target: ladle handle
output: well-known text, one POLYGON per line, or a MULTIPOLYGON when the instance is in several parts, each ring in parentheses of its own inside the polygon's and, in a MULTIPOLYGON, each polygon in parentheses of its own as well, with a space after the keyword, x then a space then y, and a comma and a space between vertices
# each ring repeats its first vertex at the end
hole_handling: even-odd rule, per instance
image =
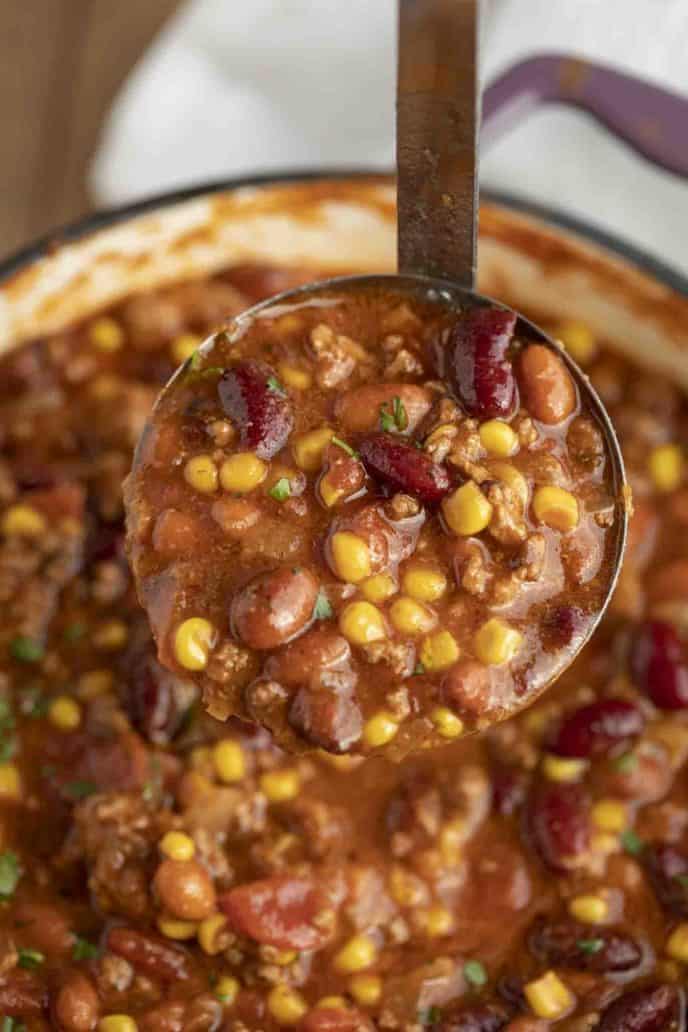
POLYGON ((480 95, 477 76, 479 0, 399 0, 399 49, 397 91, 398 271, 441 277, 473 290, 475 277, 478 191, 477 144, 480 115, 480 95))

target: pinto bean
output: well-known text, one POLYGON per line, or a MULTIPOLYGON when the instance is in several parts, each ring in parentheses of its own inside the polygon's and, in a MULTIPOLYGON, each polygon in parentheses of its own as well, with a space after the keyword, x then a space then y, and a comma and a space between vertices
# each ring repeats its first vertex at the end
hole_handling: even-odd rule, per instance
POLYGON ((260 507, 253 501, 249 499, 228 497, 223 497, 214 502, 211 511, 211 515, 226 535, 232 539, 240 540, 247 531, 256 525, 261 515, 260 507))
POLYGON ((351 654, 349 643, 341 635, 326 627, 315 627, 305 633, 269 658, 265 666, 265 675, 289 687, 296 686, 309 681, 314 672, 339 668, 348 664, 351 654))
POLYGON ((488 708, 491 700, 490 687, 490 670, 482 664, 473 660, 462 660, 453 666, 447 674, 442 685, 442 697, 449 707, 459 713, 479 715, 485 712, 488 708))
POLYGON ((428 389, 417 385, 398 383, 381 383, 362 386, 347 392, 338 400, 335 409, 336 416, 348 432, 365 432, 380 429, 380 412, 382 405, 391 415, 395 397, 399 399, 407 416, 407 426, 403 428, 405 433, 411 433, 427 415, 432 405, 433 395, 428 389))
POLYGON ((202 920, 212 912, 215 902, 215 892, 212 880, 205 869, 197 861, 182 861, 167 859, 158 866, 153 883, 154 887, 164 908, 176 917, 185 920, 202 920))
POLYGON ((556 424, 561 422, 573 413, 577 404, 577 397, 575 385, 562 359, 546 346, 539 344, 531 344, 521 353, 519 365, 519 386, 524 396, 526 408, 535 419, 547 424, 556 424))
POLYGON ((62 985, 56 997, 54 1008, 56 1020, 59 1028, 67 1032, 90 1032, 95 1028, 99 1013, 99 999, 95 988, 90 978, 78 971, 72 971, 62 985))
POLYGON ((284 644, 306 629, 311 621, 319 587, 317 579, 311 571, 303 567, 284 566, 252 579, 235 597, 231 606, 231 623, 238 636, 249 646, 256 649, 272 649, 284 644))
POLYGON ((201 529, 196 520, 189 514, 171 508, 163 510, 157 520, 153 530, 153 546, 156 552, 169 557, 174 557, 181 554, 192 554, 199 546, 201 539, 201 529))

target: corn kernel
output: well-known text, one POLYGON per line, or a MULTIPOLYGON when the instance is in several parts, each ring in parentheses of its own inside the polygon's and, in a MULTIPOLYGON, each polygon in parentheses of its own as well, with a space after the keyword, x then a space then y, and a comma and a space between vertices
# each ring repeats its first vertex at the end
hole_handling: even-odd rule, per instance
POLYGON ((219 478, 222 487, 225 491, 236 494, 245 494, 250 492, 260 485, 267 475, 267 464, 251 452, 233 454, 223 462, 220 468, 219 478))
POLYGON ((278 984, 272 988, 267 997, 267 1009, 279 1024, 288 1026, 298 1024, 308 1010, 308 1006, 302 996, 288 985, 278 984))
POLYGON ((193 839, 188 835, 182 832, 176 831, 169 831, 162 838, 159 843, 159 849, 165 856, 173 860, 182 861, 187 861, 192 859, 195 853, 195 845, 193 839))
POLYGON ((298 771, 294 768, 277 771, 270 771, 263 774, 260 779, 260 789, 270 802, 277 803, 288 801, 296 797, 300 790, 300 777, 298 771))
POLYGON ((79 727, 82 715, 81 708, 76 700, 68 696, 63 695, 55 698, 50 704, 48 710, 48 720, 59 730, 67 732, 72 731, 79 727))
POLYGON ((627 809, 623 802, 612 799, 602 799, 593 805, 591 812, 592 823, 602 831, 619 833, 627 828, 629 821, 629 817, 627 809))
POLYGON ((389 889, 394 900, 402 906, 407 907, 413 907, 425 901, 427 897, 427 888, 421 879, 415 874, 398 865, 394 865, 389 875, 389 889))
POLYGON ((402 586, 405 593, 415 600, 423 602, 432 602, 440 599, 447 589, 447 578, 440 570, 427 566, 414 565, 408 568, 403 575, 402 586))
POLYGON ((551 528, 564 533, 571 531, 579 524, 579 508, 578 503, 574 495, 564 489, 551 485, 537 488, 533 497, 533 510, 536 517, 540 522, 551 528))
POLYGON ((527 503, 529 494, 527 481, 521 473, 513 464, 502 461, 490 462, 490 472, 496 477, 509 487, 515 496, 521 503, 525 507, 527 503))
POLYGON ((113 1014, 104 1017, 99 1020, 98 1027, 98 1032, 137 1032, 137 1025, 134 1019, 128 1015, 120 1014, 113 1014))
POLYGON ((214 493, 218 486, 218 471, 215 463, 210 455, 203 454, 188 459, 184 467, 184 478, 191 487, 198 492, 207 494, 214 493))
POLYGON ((114 619, 104 622, 94 629, 92 637, 93 645, 97 648, 106 651, 117 651, 123 648, 128 641, 129 633, 127 625, 121 620, 114 619))
POLYGON ((530 1006, 536 1015, 545 1020, 556 1020, 566 1014, 574 1006, 575 998, 554 971, 548 971, 538 979, 524 985, 524 992, 530 1006))
POLYGON ((201 342, 201 337, 192 333, 183 333, 174 338, 170 345, 170 352, 172 359, 176 365, 180 365, 189 359, 197 349, 201 342))
POLYGON ((220 781, 228 784, 241 781, 246 774, 246 764, 243 749, 238 742, 228 739, 219 742, 213 747, 212 758, 215 771, 220 781))
POLYGON ((683 469, 683 456, 679 445, 666 444, 655 448, 650 454, 648 462, 649 472, 656 490, 663 492, 669 492, 675 490, 679 485, 682 479, 683 469))
POLYGON ((590 843, 590 848, 592 852, 600 855, 607 856, 611 855, 620 851, 620 841, 618 836, 604 832, 599 832, 591 836, 590 843))
POLYGON ((334 430, 329 427, 323 427, 297 436, 292 444, 292 453, 297 466, 304 472, 313 473, 319 471, 322 466, 325 452, 331 439, 334 435, 334 430))
POLYGON ((312 384, 312 374, 307 370, 303 369, 283 363, 279 368, 280 377, 283 383, 292 388, 298 390, 306 390, 310 388, 312 384))
POLYGON ((2 518, 1 529, 5 536, 39 537, 47 530, 47 523, 44 516, 31 506, 19 503, 11 506, 6 510, 2 518))
POLYGON ((473 481, 468 481, 447 497, 442 504, 442 512, 449 529, 457 535, 466 536, 477 534, 487 527, 492 515, 492 506, 480 489, 473 481))
POLYGON ((13 763, 0 763, 0 799, 7 800, 17 800, 21 798, 22 792, 21 780, 18 768, 13 763))
POLYGON ((227 925, 227 919, 225 915, 220 913, 215 913, 201 921, 197 929, 197 938, 200 946, 204 953, 210 956, 214 956, 221 952, 224 947, 225 943, 221 934, 227 925))
POLYGON ((574 361, 583 366, 588 365, 596 355, 597 349, 595 338, 592 332, 584 323, 573 321, 560 324, 555 331, 555 335, 561 342, 574 361))
POLYGON ((446 822, 441 830, 438 838, 440 853, 446 863, 456 863, 460 856, 463 845, 467 837, 467 828, 465 819, 458 817, 446 822))
POLYGON ((334 958, 334 966, 339 971, 352 974, 364 970, 373 964, 377 956, 377 947, 371 938, 363 934, 354 935, 339 951, 334 958))
POLYGON ((497 419, 491 419, 482 424, 479 429, 479 435, 481 443, 489 455, 501 458, 506 458, 510 456, 518 449, 518 439, 517 435, 508 423, 497 419))
POLYGON ((350 979, 348 988, 351 995, 358 1004, 362 1006, 373 1006, 379 1002, 382 992, 382 981, 379 976, 368 974, 355 975, 350 979))
POLYGON ((684 964, 688 964, 688 923, 680 923, 673 931, 666 942, 665 951, 668 956, 677 961, 684 964))
POLYGON ((339 621, 340 630, 346 639, 353 644, 363 645, 386 638, 386 633, 384 619, 381 612, 371 603, 363 601, 349 603, 342 611, 339 621))
POLYGON ((164 917, 160 917, 157 922, 158 929, 167 938, 182 941, 189 940, 195 937, 197 932, 197 923, 192 921, 187 921, 164 917))
POLYGON ((346 492, 341 488, 336 486, 333 482, 331 475, 328 473, 321 477, 317 486, 317 491, 320 499, 326 507, 331 508, 337 504, 342 498, 346 497, 346 492))
POLYGON ((288 950, 284 949, 275 952, 271 957, 271 962, 276 964, 279 966, 287 966, 293 963, 296 959, 298 955, 298 951, 292 949, 288 950))
POLYGON ((331 541, 332 559, 337 575, 346 582, 357 584, 370 576, 371 572, 371 564, 370 551, 366 542, 359 536, 347 531, 338 531, 333 536, 331 541))
POLYGON ((451 913, 447 908, 437 905, 428 909, 423 916, 423 921, 426 933, 432 937, 438 937, 446 935, 450 933, 453 927, 453 918, 451 913))
POLYGON ((553 754, 544 754, 542 762, 542 771, 549 780, 562 783, 579 781, 584 775, 588 765, 586 760, 560 757, 553 754))
POLYGON ((491 618, 480 627, 474 636, 473 644, 477 658, 486 665, 501 665, 510 661, 519 649, 522 642, 522 635, 508 624, 499 618, 491 618))
POLYGON ((349 1005, 343 996, 330 995, 329 996, 323 997, 316 1003, 315 1007, 318 1009, 341 1010, 349 1010, 349 1005))
POLYGON ((430 719, 441 736, 448 739, 453 739, 459 737, 462 733, 464 729, 464 724, 449 708, 440 706, 433 709, 430 715, 430 719))
POLYGON ((82 700, 88 701, 108 693, 114 687, 114 677, 111 671, 106 669, 98 669, 86 672, 79 677, 77 684, 77 693, 82 700))
POLYGON ((95 320, 90 326, 88 333, 90 343, 99 350, 105 352, 113 352, 120 349, 124 341, 124 332, 121 326, 112 318, 105 316, 95 320))
POLYGON ((459 647, 451 633, 445 629, 426 638, 421 646, 419 658, 427 672, 435 672, 447 669, 455 663, 459 657, 460 653, 459 647))
POLYGON ((175 657, 181 666, 188 670, 197 671, 203 670, 207 665, 210 653, 217 640, 217 633, 212 623, 202 617, 192 617, 182 622, 176 630, 174 640, 174 649, 175 657))
POLYGON ((239 991, 239 983, 237 979, 231 976, 221 976, 214 985, 214 992, 217 998, 226 1006, 233 1006, 239 991))
POLYGON ((368 578, 360 584, 360 591, 368 601, 376 603, 382 602, 391 597, 397 592, 397 586, 392 576, 386 573, 381 573, 368 578))
POLYGON ((380 711, 366 721, 362 733, 365 744, 372 748, 380 747, 386 744, 394 738, 399 729, 399 723, 388 713, 384 711, 380 711))
POLYGON ((390 619, 395 629, 403 634, 415 635, 424 633, 430 630, 435 623, 435 615, 422 604, 409 597, 401 597, 392 603, 389 613, 390 619))
POLYGON ((609 906, 607 902, 603 897, 591 894, 574 897, 570 900, 568 909, 572 916, 577 920, 587 924, 598 924, 603 923, 608 919, 609 913, 609 906))

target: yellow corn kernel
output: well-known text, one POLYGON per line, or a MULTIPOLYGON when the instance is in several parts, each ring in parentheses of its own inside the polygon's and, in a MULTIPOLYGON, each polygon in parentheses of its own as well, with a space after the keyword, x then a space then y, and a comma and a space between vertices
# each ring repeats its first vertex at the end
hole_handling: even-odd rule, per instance
POLYGON ((331 995, 329 996, 323 997, 316 1003, 315 1007, 318 1009, 340 1009, 345 1010, 349 1009, 349 1005, 343 996, 331 995))
POLYGON ((445 823, 438 837, 440 853, 446 863, 456 863, 460 856, 463 844, 466 840, 467 834, 467 829, 465 820, 461 817, 457 817, 445 823))
POLYGON ((58 729, 65 732, 72 731, 78 728, 81 722, 82 715, 80 706, 78 702, 69 696, 63 695, 55 698, 50 704, 48 710, 48 720, 58 729))
POLYGON ((251 452, 233 454, 223 462, 220 468, 219 478, 222 487, 225 491, 236 494, 245 494, 250 492, 260 485, 267 475, 268 466, 263 461, 251 452))
POLYGON ((688 964, 688 923, 680 923, 673 931, 666 942, 665 951, 668 956, 677 961, 684 964, 688 964))
POLYGON ((277 951, 271 956, 270 961, 280 966, 287 966, 293 963, 296 959, 298 955, 298 951, 294 950, 285 950, 287 949, 277 951))
POLYGON ((384 619, 381 612, 371 603, 364 601, 356 601, 347 605, 342 611, 339 621, 340 630, 346 639, 353 644, 363 645, 386 638, 386 633, 384 619))
POLYGON ((180 365, 190 358, 197 349, 201 342, 201 336, 188 332, 179 335, 173 339, 170 345, 170 352, 172 359, 176 365, 180 365))
POLYGON ((382 992, 382 980, 378 975, 364 974, 354 975, 350 980, 348 987, 351 995, 358 1004, 362 1006, 373 1006, 379 1002, 382 992))
POLYGON ((267 1009, 275 1020, 281 1025, 295 1025, 299 1023, 307 1011, 308 1007, 303 997, 288 985, 284 984, 278 984, 272 988, 267 997, 267 1009))
POLYGON ((124 332, 121 326, 112 318, 105 316, 97 319, 90 325, 88 333, 90 343, 99 350, 105 352, 113 352, 120 349, 124 341, 124 332))
POLYGON ((508 423, 498 419, 493 419, 485 422, 479 428, 479 435, 481 443, 489 455, 501 458, 506 458, 510 456, 518 449, 518 439, 517 435, 508 423))
POLYGON ((227 919, 225 915, 220 913, 215 913, 201 921, 197 929, 197 938, 200 946, 204 953, 210 956, 214 956, 221 952, 224 947, 223 938, 221 934, 227 925, 227 919))
POLYGON ((402 906, 407 907, 413 907, 423 902, 427 897, 427 890, 425 885, 418 876, 399 865, 394 865, 389 875, 389 889, 394 900, 402 906))
POLYGON ((5 536, 39 537, 47 530, 46 518, 41 513, 31 506, 19 503, 11 506, 6 510, 2 518, 1 529, 5 536))
POLYGON ((188 670, 195 671, 203 670, 207 665, 210 653, 217 640, 217 633, 212 623, 202 617, 192 617, 182 622, 176 630, 174 640, 174 651, 175 657, 181 666, 188 670))
POLYGON ((620 841, 617 835, 604 832, 599 832, 592 835, 590 841, 590 846, 591 852, 605 856, 611 855, 620 851, 620 841))
POLYGON ((651 452, 648 462, 649 472, 656 490, 663 492, 669 492, 675 490, 679 485, 682 479, 683 469, 683 457, 681 449, 678 445, 666 444, 657 447, 651 452))
POLYGON ((111 671, 106 669, 98 669, 86 672, 79 677, 76 690, 79 697, 86 702, 105 694, 111 691, 114 685, 114 677, 111 671))
POLYGON ((429 566, 413 565, 404 572, 402 580, 402 588, 406 594, 417 601, 426 602, 433 602, 441 598, 447 588, 447 578, 441 570, 429 566))
POLYGON ((365 934, 354 935, 339 951, 334 958, 334 966, 339 971, 352 974, 364 970, 373 964, 377 956, 377 948, 373 940, 365 934))
POLYGON ((284 363, 279 366, 280 377, 283 383, 292 388, 298 390, 306 390, 310 388, 312 384, 312 374, 307 370, 303 369, 284 363))
POLYGON ((370 576, 371 572, 371 561, 369 548, 365 540, 357 535, 347 531, 338 531, 333 536, 331 542, 332 559, 337 575, 346 582, 357 584, 370 576))
POLYGON ((588 765, 587 761, 583 759, 567 758, 548 753, 543 756, 542 765, 543 774, 550 780, 557 782, 577 782, 583 777, 588 765))
POLYGON ((530 1006, 536 1015, 545 1020, 556 1020, 566 1014, 574 1005, 575 999, 567 987, 554 971, 548 971, 538 979, 524 985, 524 992, 530 1006))
POLYGON ((184 478, 191 487, 198 492, 207 494, 214 493, 218 486, 218 471, 215 463, 210 455, 202 454, 189 459, 184 466, 184 478))
POLYGON ((479 533, 487 527, 492 515, 492 506, 475 482, 469 481, 447 496, 442 504, 442 512, 449 529, 456 534, 462 536, 470 536, 479 533))
POLYGON ((515 496, 522 504, 525 507, 527 503, 529 494, 527 481, 518 469, 513 464, 502 461, 490 462, 490 472, 496 477, 509 487, 515 496))
POLYGON ((453 636, 448 630, 442 630, 426 638, 421 647, 419 656, 420 661, 427 672, 437 672, 448 668, 456 662, 460 654, 460 649, 453 636))
POLYGON ((523 639, 521 634, 507 623, 499 618, 494 617, 488 620, 480 627, 474 636, 473 643, 476 656, 482 662, 487 665, 501 665, 510 661, 520 648, 523 639))
POLYGON ((340 488, 333 485, 331 477, 328 473, 320 478, 317 487, 318 495, 323 503, 327 508, 331 508, 337 504, 340 500, 346 496, 346 492, 340 488))
POLYGON ((538 521, 553 529, 565 533, 575 529, 579 521, 579 507, 575 496, 568 491, 556 486, 548 485, 536 489, 533 498, 533 510, 538 521))
POLYGON ((616 833, 625 830, 629 822, 629 816, 625 803, 614 799, 602 799, 593 805, 591 812, 592 823, 602 831, 616 833))
POLYGON ((295 798, 299 793, 301 785, 298 769, 288 768, 277 771, 270 771, 263 774, 260 779, 260 789, 270 802, 277 803, 288 801, 295 798))
POLYGON ((135 1021, 131 1016, 123 1014, 113 1014, 104 1017, 98 1021, 98 1032, 137 1032, 137 1025, 135 1021))
POLYGON ((397 592, 397 586, 392 576, 386 573, 381 573, 368 578, 360 584, 360 591, 368 601, 376 603, 382 602, 391 597, 397 592))
POLYGON ((430 718, 433 724, 441 736, 448 739, 453 739, 459 737, 462 733, 464 729, 464 723, 447 707, 440 706, 434 708, 430 714, 430 718))
POLYGON ((292 444, 292 453, 297 466, 304 472, 313 473, 319 471, 322 466, 325 452, 330 441, 334 435, 334 430, 327 426, 297 436, 292 444))
POLYGON ((127 625, 121 620, 114 619, 104 622, 94 629, 92 637, 93 645, 97 648, 106 651, 117 651, 124 647, 127 642, 129 635, 129 631, 127 625))
POLYGON ((396 630, 403 634, 415 635, 425 633, 435 625, 435 615, 422 604, 409 597, 401 597, 392 603, 389 612, 389 616, 392 624, 396 630))
POLYGON ((195 937, 197 932, 197 923, 192 921, 187 921, 164 917, 160 917, 157 922, 158 930, 167 938, 182 941, 189 940, 195 937))
POLYGON ((583 323, 575 321, 561 323, 555 331, 555 335, 561 342, 574 361, 583 366, 588 365, 596 355, 597 349, 595 338, 591 330, 583 323))
POLYGON ((22 792, 21 780, 18 768, 13 763, 0 763, 0 799, 7 800, 17 800, 21 798, 22 792))
POLYGON ((215 771, 220 781, 228 784, 240 781, 244 778, 246 771, 246 763, 243 749, 239 743, 229 739, 217 742, 212 751, 212 760, 215 771))
POLYGON ((392 715, 384 711, 380 711, 368 719, 364 726, 362 734, 365 744, 372 748, 380 747, 386 744, 394 738, 399 729, 399 723, 394 719, 392 715))
POLYGON ((432 937, 438 937, 446 935, 450 933, 454 924, 451 912, 447 908, 437 905, 428 909, 423 916, 423 921, 426 933, 432 937))
POLYGON ((188 835, 182 832, 176 831, 169 831, 162 838, 159 843, 159 849, 165 856, 173 860, 182 861, 187 861, 192 859, 195 853, 195 845, 193 839, 188 835))
POLYGON ((587 924, 600 924, 605 922, 609 916, 609 906, 607 901, 599 895, 587 894, 575 897, 570 900, 568 907, 570 914, 577 920, 587 924))
POLYGON ((235 1001, 239 991, 239 983, 237 979, 231 976, 221 976, 215 984, 214 989, 215 996, 226 1006, 232 1006, 235 1001))

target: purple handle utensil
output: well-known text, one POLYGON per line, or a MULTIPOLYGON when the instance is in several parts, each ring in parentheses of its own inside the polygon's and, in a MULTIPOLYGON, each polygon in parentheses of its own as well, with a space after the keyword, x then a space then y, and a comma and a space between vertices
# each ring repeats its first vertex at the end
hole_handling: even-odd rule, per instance
POLYGON ((541 105, 551 103, 564 103, 585 111, 650 162, 680 176, 688 176, 688 100, 627 73, 569 55, 551 54, 527 59, 511 67, 486 89, 483 96, 482 145, 487 146, 541 105))

